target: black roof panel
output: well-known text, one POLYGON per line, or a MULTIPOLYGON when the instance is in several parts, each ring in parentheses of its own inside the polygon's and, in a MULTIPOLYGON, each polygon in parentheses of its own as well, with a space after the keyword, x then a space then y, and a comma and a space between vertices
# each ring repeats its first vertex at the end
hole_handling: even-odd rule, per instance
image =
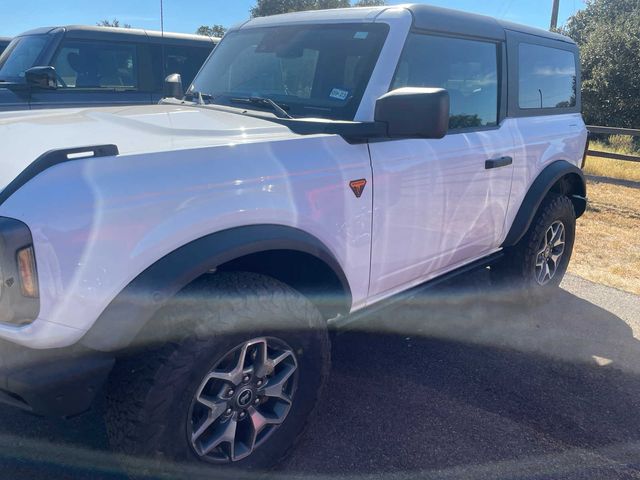
POLYGON ((574 43, 570 38, 562 35, 544 30, 500 20, 487 16, 423 4, 414 4, 406 7, 412 13, 414 28, 448 34, 460 34, 496 40, 505 40, 505 30, 511 30, 541 37, 567 42, 574 43))

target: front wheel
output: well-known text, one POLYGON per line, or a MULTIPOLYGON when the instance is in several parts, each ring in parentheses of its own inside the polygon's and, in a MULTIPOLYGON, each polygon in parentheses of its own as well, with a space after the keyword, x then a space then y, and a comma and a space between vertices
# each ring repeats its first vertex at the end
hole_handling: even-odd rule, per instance
POLYGON ((574 208, 570 199, 566 195, 550 194, 541 204, 528 231, 516 245, 505 249, 503 258, 495 265, 491 267, 491 275, 494 282, 500 284, 523 287, 534 294, 539 293, 559 285, 567 270, 574 244, 576 219, 574 208))
POLYGON ((134 474, 146 474, 163 469, 165 464, 187 464, 210 473, 216 479, 222 470, 266 470, 274 466, 288 452, 304 429, 315 407, 329 370, 330 354, 326 323, 316 308, 302 295, 276 280, 260 275, 245 273, 219 273, 182 291, 171 304, 162 310, 142 337, 150 343, 145 351, 120 362, 110 382, 108 393, 107 427, 112 445, 135 460, 136 465, 147 465, 142 472, 134 470, 134 474))

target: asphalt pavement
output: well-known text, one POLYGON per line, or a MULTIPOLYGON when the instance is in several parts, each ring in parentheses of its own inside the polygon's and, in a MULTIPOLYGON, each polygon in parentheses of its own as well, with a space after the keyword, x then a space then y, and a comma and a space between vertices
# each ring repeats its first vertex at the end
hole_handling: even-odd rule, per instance
MULTIPOLYGON (((318 412, 289 459, 273 476, 290 479, 527 479, 640 479, 640 341, 640 297, 568 276, 561 291, 541 302, 531 302, 509 291, 497 291, 487 286, 487 278, 482 272, 384 310, 367 320, 333 335, 332 373, 318 412)), ((107 449, 105 432, 98 409, 73 420, 41 419, 0 406, 0 479, 125 479, 117 462, 107 449)))

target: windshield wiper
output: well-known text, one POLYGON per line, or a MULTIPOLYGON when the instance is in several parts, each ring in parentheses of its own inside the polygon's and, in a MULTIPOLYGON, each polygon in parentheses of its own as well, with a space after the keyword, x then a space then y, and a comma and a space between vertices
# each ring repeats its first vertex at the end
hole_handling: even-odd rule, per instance
POLYGON ((263 97, 237 97, 235 98, 231 98, 228 100, 234 103, 238 103, 251 104, 271 108, 275 113, 278 118, 286 118, 291 119, 293 117, 287 113, 285 109, 290 107, 286 105, 280 105, 271 99, 263 97))

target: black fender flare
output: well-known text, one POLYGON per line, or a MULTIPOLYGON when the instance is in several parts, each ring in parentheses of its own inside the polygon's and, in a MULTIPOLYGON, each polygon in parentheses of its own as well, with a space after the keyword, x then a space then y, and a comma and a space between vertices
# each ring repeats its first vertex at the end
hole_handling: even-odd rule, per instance
POLYGON ((278 225, 265 224, 232 228, 207 235, 182 246, 163 257, 147 268, 132 281, 113 299, 81 341, 83 345, 95 350, 106 351, 116 351, 126 348, 158 310, 173 296, 197 278, 223 264, 250 254, 276 250, 291 250, 309 254, 319 259, 330 267, 338 278, 347 297, 347 304, 351 306, 351 291, 344 271, 329 249, 317 238, 299 229, 278 225))
POLYGON ((586 209, 586 183, 581 169, 565 160, 558 160, 545 167, 531 185, 520 206, 502 247, 508 247, 517 244, 529 228, 540 205, 545 197, 558 182, 562 178, 568 176, 579 179, 570 190, 565 192, 573 202, 576 216, 580 217, 586 209))

